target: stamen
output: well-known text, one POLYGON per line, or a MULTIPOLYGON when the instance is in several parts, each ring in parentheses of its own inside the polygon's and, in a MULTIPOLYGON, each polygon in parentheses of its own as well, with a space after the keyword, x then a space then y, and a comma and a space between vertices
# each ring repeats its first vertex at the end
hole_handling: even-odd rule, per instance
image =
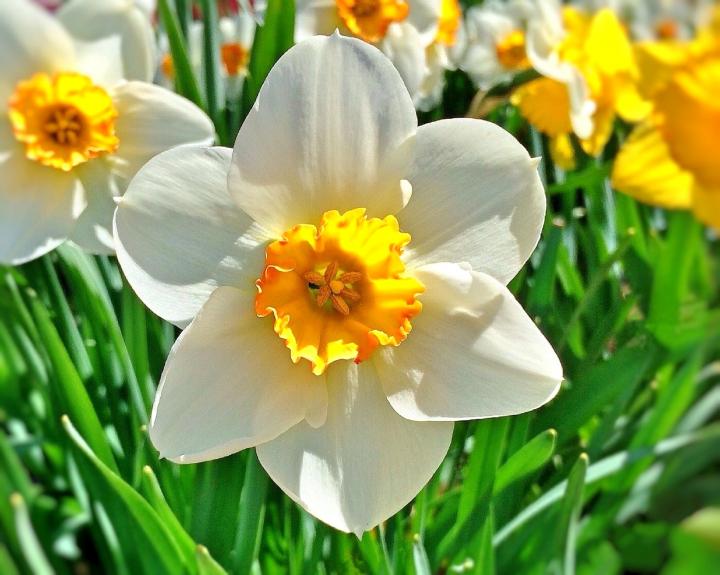
POLYGON ((337 262, 333 262, 328 265, 325 272, 324 278, 327 283, 329 283, 334 279, 337 272, 338 265, 337 262))
POLYGON ((79 111, 70 106, 62 105, 53 110, 43 128, 44 130, 55 143, 62 145, 73 145, 77 143, 83 130, 83 126, 79 116, 79 111))
POLYGON ((308 288, 312 291, 316 290, 315 301, 318 307, 323 307, 329 300, 334 310, 344 315, 348 315, 350 311, 348 301, 354 303, 360 300, 361 296, 349 286, 362 280, 363 274, 359 272, 339 272, 339 265, 337 261, 330 262, 322 274, 317 271, 312 270, 304 273, 302 277, 308 284, 308 288))
POLYGON ((352 302, 356 302, 360 300, 360 296, 358 293, 348 289, 344 289, 339 295, 341 295, 344 299, 349 300, 352 302))
POLYGON ((319 273, 314 271, 310 271, 305 273, 303 277, 309 284, 313 284, 319 287, 325 285, 325 278, 319 273))
POLYGON ((316 300, 317 305, 320 307, 324 306, 330 297, 332 293, 329 286, 325 285, 320 288, 316 300))
POLYGON ((363 276, 360 272, 346 272, 342 274, 338 278, 342 283, 347 284, 352 284, 357 282, 361 280, 363 276))
POLYGON ((333 293, 330 296, 333 308, 340 313, 345 316, 349 315, 350 310, 348 305, 343 298, 333 293))

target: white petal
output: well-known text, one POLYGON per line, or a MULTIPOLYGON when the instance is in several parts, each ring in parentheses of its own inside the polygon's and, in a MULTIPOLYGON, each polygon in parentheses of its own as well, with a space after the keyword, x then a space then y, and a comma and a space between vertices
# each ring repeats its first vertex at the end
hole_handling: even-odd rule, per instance
POLYGON ((359 364, 345 362, 331 366, 328 372, 328 410, 326 424, 316 430, 303 422, 271 442, 258 446, 257 451, 261 463, 275 482, 294 500, 310 513, 337 529, 358 534, 375 526, 401 509, 418 493, 441 463, 449 447, 453 424, 445 422, 412 422, 399 416, 387 403, 370 361, 359 364))
POLYGON ((445 261, 467 261, 477 270, 489 273, 505 284, 517 273, 535 248, 542 228, 546 203, 543 187, 536 168, 537 164, 514 137, 498 126, 481 120, 455 119, 433 122, 418 129, 415 161, 409 179, 413 188, 412 198, 399 217, 401 228, 412 235, 406 259, 413 265, 445 261))
POLYGON ((329 37, 316 37, 292 47, 275 65, 261 89, 257 100, 240 131, 235 146, 229 184, 229 190, 242 209, 263 225, 279 234, 299 223, 317 223, 324 211, 335 209, 341 211, 359 207, 368 208, 368 215, 385 217, 401 208, 407 199, 401 183, 410 161, 417 122, 411 100, 397 71, 379 50, 361 41, 336 35, 329 37))
POLYGON ((254 309, 255 291, 244 291, 222 286, 215 291, 195 319, 177 340, 169 356, 155 400, 150 427, 150 437, 161 456, 183 464, 219 458, 272 439, 304 419, 307 402, 315 403, 315 397, 325 386, 324 380, 315 376, 304 366, 293 364, 286 347, 274 332, 271 318, 257 318, 254 309))
POLYGON ((545 0, 533 3, 528 15, 528 25, 526 37, 526 49, 528 58, 535 69, 543 75, 563 82, 567 74, 564 64, 560 59, 558 49, 566 34, 563 22, 561 3, 557 0, 545 0))
POLYGON ((400 74, 408 91, 413 99, 419 93, 423 81, 428 71, 426 60, 426 49, 416 28, 407 22, 403 22, 398 24, 394 24, 389 27, 386 35, 381 44, 381 50, 392 62, 400 74))
POLYGON ((0 102, 3 107, 14 90, 18 81, 26 79, 37 73, 43 72, 50 73, 73 69, 75 60, 73 44, 71 38, 59 23, 47 12, 28 0, 1 0, 0 5, 0 102))
POLYGON ((427 46, 431 44, 437 35, 439 20, 442 10, 442 4, 443 0, 409 0, 410 10, 407 18, 407 22, 417 29, 420 34, 423 45, 427 46))
MULTIPOLYGON (((155 42, 151 24, 143 10, 132 1, 124 0, 72 0, 61 7, 56 16, 61 21, 74 38, 84 43, 92 43, 111 36, 118 36, 121 49, 123 77, 129 80, 151 81, 154 73, 154 50, 155 42)), ((102 74, 103 70, 97 67, 96 72, 102 74)))
POLYGON ((76 64, 74 70, 90 77, 97 84, 105 88, 111 88, 124 81, 124 71, 121 53, 122 51, 121 38, 117 35, 104 37, 94 41, 86 42, 75 39, 76 57, 76 64))
POLYGON ((160 154, 143 167, 133 180, 118 206, 115 218, 115 242, 119 261, 130 284, 149 308, 165 319, 182 327, 188 324, 218 285, 228 285, 250 290, 263 270, 264 244, 269 237, 241 211, 237 208, 227 192, 226 179, 231 153, 228 148, 201 148, 183 147, 160 154))
POLYGON ((43 166, 26 158, 21 149, 0 154, 0 263, 16 265, 35 259, 54 249, 68 237, 84 204, 82 187, 74 174, 43 166))
POLYGON ((128 179, 145 163, 156 154, 180 145, 211 145, 214 140, 214 126, 206 114, 192 102, 164 88, 143 82, 129 82, 117 87, 111 94, 118 111, 118 117, 116 123, 116 132, 121 144, 114 157, 118 163, 117 169, 128 179))
POLYGON ((335 0, 296 0, 295 5, 295 14, 296 14, 294 35, 296 43, 307 39, 316 35, 330 35, 337 29, 343 26, 341 19, 339 17, 337 7, 335 0))
POLYGON ((551 346, 509 291, 492 277, 455 264, 434 264, 415 271, 415 276, 426 285, 421 314, 413 320, 413 331, 399 347, 382 347, 373 358, 389 401, 401 416, 416 420, 458 420, 512 415, 535 409, 553 398, 559 389, 562 378, 562 367, 551 346))
POLYGON ((445 71, 452 68, 452 64, 449 59, 447 47, 439 43, 435 43, 427 48, 426 52, 427 60, 427 71, 419 91, 413 98, 416 108, 421 111, 429 111, 436 107, 442 99, 443 92, 445 85, 445 71))
POLYGON ((249 14, 241 13, 236 16, 236 27, 237 33, 235 40, 248 49, 252 48, 257 26, 255 21, 249 14))
POLYGON ((73 242, 89 253, 110 255, 115 253, 114 246, 112 225, 116 204, 115 200, 121 195, 121 183, 111 172, 111 167, 105 158, 98 158, 76 168, 76 172, 81 181, 85 191, 87 206, 78 219, 70 237, 73 242))
POLYGON ((596 105, 592 98, 589 87, 580 71, 574 67, 570 67, 568 74, 567 88, 569 93, 571 121, 575 134, 580 138, 590 138, 594 129, 594 123, 593 116, 596 110, 596 105))

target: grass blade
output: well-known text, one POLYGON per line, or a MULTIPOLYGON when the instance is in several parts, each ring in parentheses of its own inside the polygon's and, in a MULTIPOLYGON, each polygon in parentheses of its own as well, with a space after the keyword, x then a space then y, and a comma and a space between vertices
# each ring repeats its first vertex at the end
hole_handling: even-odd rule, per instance
POLYGON ((173 63, 177 92, 205 110, 205 106, 197 79, 193 71, 183 33, 178 16, 171 7, 168 0, 158 0, 158 11, 160 19, 165 29, 170 47, 170 51, 173 63))

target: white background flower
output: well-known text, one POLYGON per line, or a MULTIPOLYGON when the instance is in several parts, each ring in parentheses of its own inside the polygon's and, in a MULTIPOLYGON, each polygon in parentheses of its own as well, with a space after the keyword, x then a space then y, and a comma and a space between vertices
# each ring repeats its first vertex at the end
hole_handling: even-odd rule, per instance
MULTIPOLYGON (((397 68, 417 109, 423 111, 430 110, 439 103, 445 83, 444 78, 444 71, 455 68, 448 47, 436 42, 443 6, 443 0, 407 0, 408 10, 407 17, 397 22, 390 24, 384 37, 378 40, 376 44, 397 68)), ((331 34, 337 29, 347 36, 352 34, 344 25, 339 13, 336 0, 297 0, 296 8, 295 40, 299 41, 318 34, 331 34)))
POLYGON ((18 264, 38 257, 69 238, 89 251, 109 254, 113 249, 111 227, 114 205, 113 198, 123 192, 127 182, 142 164, 159 152, 180 144, 213 142, 213 124, 195 105, 168 91, 147 83, 152 77, 154 64, 152 32, 146 15, 131 2, 124 0, 105 1, 77 0, 67 3, 53 16, 27 0, 4 0, 0 4, 0 262, 18 264), (40 73, 51 74, 77 72, 88 76, 108 93, 118 114, 114 124, 119 146, 114 153, 91 159, 67 172, 26 158, 25 147, 15 137, 9 120, 7 104, 18 83, 40 73))
POLYGON ((438 467, 449 446, 454 420, 515 414, 538 407, 556 395, 563 371, 550 345, 505 287, 531 254, 539 238, 545 211, 545 196, 534 161, 513 137, 495 125, 477 120, 446 120, 418 128, 412 103, 398 73, 380 52, 362 41, 335 36, 304 41, 285 54, 270 73, 232 151, 224 148, 179 148, 157 156, 141 169, 117 209, 115 223, 119 260, 131 285, 152 310, 185 329, 170 354, 154 404, 150 435, 161 456, 183 463, 220 457, 256 445, 262 465, 287 494, 314 515, 337 528, 359 534, 384 520, 410 501, 438 467), (407 273, 425 284, 422 312, 413 319, 413 330, 398 347, 382 347, 360 364, 343 360, 332 363, 322 375, 313 375, 304 360, 294 365, 270 318, 257 318, 255 282, 263 272, 266 245, 297 224, 316 223, 326 210, 347 210, 359 207, 375 218, 395 214, 402 230, 413 236, 404 257, 407 273))
POLYGON ((471 7, 466 11, 464 24, 465 38, 465 46, 458 66, 468 74, 479 89, 486 90, 499 83, 510 80, 519 70, 513 67, 509 68, 500 60, 498 47, 514 33, 524 34, 526 25, 524 3, 516 1, 508 2, 498 0, 485 2, 481 5, 471 7))

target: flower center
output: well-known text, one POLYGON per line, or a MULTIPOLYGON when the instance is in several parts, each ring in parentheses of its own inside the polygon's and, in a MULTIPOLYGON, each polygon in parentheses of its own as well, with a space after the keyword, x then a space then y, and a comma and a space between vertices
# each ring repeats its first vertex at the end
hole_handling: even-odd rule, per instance
POLYGON ((221 59, 226 71, 229 76, 235 76, 245 70, 249 54, 248 51, 239 43, 233 42, 231 43, 226 43, 221 46, 221 59))
POLYGON ((525 41, 525 33, 521 30, 514 30, 502 38, 496 45, 496 53, 498 60, 502 67, 508 70, 516 70, 529 67, 529 62, 527 57, 525 41))
POLYGON ((411 330, 410 319, 419 313, 422 307, 416 296, 424 291, 424 286, 417 280, 404 274, 405 269, 400 257, 411 236, 399 231, 397 220, 391 216, 382 219, 366 217, 364 209, 354 209, 343 214, 331 210, 323 215, 319 226, 301 224, 285 232, 282 238, 269 245, 266 252, 266 268, 257 283, 256 312, 261 318, 273 314, 275 332, 285 341, 294 362, 305 359, 311 363, 313 372, 320 376, 331 362, 341 360, 364 361, 380 345, 399 345, 411 330))
POLYGON ((385 35, 389 26, 393 23, 402 21, 408 16, 409 6, 405 0, 335 0, 339 17, 350 32, 368 42, 376 42, 382 39, 385 35))
POLYGON ((84 75, 73 73, 62 73, 51 76, 41 73, 18 84, 9 102, 9 116, 16 139, 25 144, 26 156, 45 165, 69 172, 74 167, 100 155, 114 152, 118 147, 119 141, 115 134, 114 122, 117 116, 117 112, 109 95, 84 75))
POLYGON ((308 283, 308 287, 315 293, 315 300, 318 306, 322 308, 329 302, 336 311, 344 315, 349 315, 350 309, 350 304, 360 300, 360 295, 352 288, 352 284, 356 283, 363 279, 363 274, 359 272, 347 272, 339 271, 339 262, 331 262, 322 274, 316 271, 308 271, 303 276, 308 283))
POLYGON ((160 68, 164 76, 169 79, 173 79, 175 74, 175 70, 174 63, 172 57, 170 53, 165 53, 161 59, 160 68))
POLYGON ((441 0, 440 13, 438 24, 438 29, 435 41, 446 46, 451 46, 455 44, 457 32, 459 28, 462 15, 458 0, 441 0))
POLYGON ((656 23, 655 30, 657 38, 661 40, 673 40, 678 38, 679 34, 679 26, 674 20, 667 18, 668 19, 663 19, 656 23))

